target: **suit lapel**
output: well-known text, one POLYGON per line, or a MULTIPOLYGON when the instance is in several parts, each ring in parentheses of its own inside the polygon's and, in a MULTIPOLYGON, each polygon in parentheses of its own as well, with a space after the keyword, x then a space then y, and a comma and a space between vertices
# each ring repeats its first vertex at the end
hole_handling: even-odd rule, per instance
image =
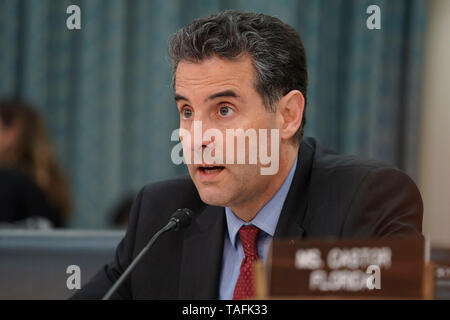
POLYGON ((184 238, 180 276, 179 289, 179 299, 217 299, 219 286, 223 251, 224 235, 226 224, 224 211, 224 207, 207 206, 194 222, 192 226, 187 230, 184 238))
POLYGON ((282 209, 275 233, 274 238, 303 237, 305 230, 303 226, 304 219, 307 209, 308 189, 314 154, 314 149, 306 142, 302 140, 299 150, 297 165, 294 177, 289 191, 282 209))

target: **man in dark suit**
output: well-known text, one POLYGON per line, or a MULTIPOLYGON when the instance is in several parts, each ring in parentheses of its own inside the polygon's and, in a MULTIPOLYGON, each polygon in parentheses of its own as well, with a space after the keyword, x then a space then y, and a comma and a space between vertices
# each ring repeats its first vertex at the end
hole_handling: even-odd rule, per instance
MULTIPOLYGON (((315 139, 303 137, 305 114, 307 78, 305 53, 299 36, 291 27, 271 16, 233 11, 227 11, 191 23, 175 34, 171 41, 170 52, 174 65, 174 80, 175 98, 180 115, 180 129, 195 135, 195 122, 200 121, 204 129, 216 129, 214 137, 205 135, 200 140, 183 138, 183 148, 190 176, 149 185, 143 188, 134 202, 126 235, 118 247, 114 261, 102 268, 95 277, 76 294, 74 298, 101 298, 156 232, 165 225, 174 211, 179 208, 190 208, 198 215, 190 226, 182 230, 163 235, 136 267, 131 275, 113 297, 127 299, 218 299, 245 298, 253 296, 251 265, 257 259, 266 260, 268 249, 273 238, 290 237, 317 238, 362 238, 421 235, 422 205, 420 194, 411 179, 401 171, 376 161, 338 155, 319 144, 315 139), (261 174, 268 164, 259 157, 257 163, 239 164, 224 162, 194 162, 195 154, 229 155, 230 149, 224 149, 216 132, 225 134, 228 129, 256 130, 273 129, 267 146, 271 151, 271 160, 276 170, 270 174, 261 174)), ((246 159, 250 163, 252 150, 249 142, 244 148, 246 159)), ((224 140, 236 142, 237 136, 228 137, 224 140)))

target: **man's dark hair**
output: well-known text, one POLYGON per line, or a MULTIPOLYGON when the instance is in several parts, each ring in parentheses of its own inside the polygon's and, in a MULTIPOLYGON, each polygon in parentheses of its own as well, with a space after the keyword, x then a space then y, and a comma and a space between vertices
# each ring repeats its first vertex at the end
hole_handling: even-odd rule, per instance
MULTIPOLYGON (((169 53, 172 60, 173 74, 173 85, 175 86, 175 74, 179 62, 183 60, 194 62, 198 62, 214 56, 230 59, 240 58, 244 54, 249 54, 252 58, 253 65, 256 71, 255 82, 255 87, 263 99, 266 109, 275 112, 277 102, 286 94, 292 90, 299 90, 304 96, 306 109, 307 77, 306 54, 300 36, 294 29, 277 18, 262 14, 238 11, 224 11, 202 19, 196 19, 176 32, 171 39, 169 46, 169 53)), ((305 113, 304 111, 301 125, 295 136, 299 142, 303 134, 305 123, 305 113)))

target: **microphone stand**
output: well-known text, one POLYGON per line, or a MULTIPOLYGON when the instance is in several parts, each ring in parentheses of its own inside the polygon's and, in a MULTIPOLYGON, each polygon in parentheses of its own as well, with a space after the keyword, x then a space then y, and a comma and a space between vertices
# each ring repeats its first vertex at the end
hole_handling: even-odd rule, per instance
POLYGON ((109 300, 128 276, 140 260, 151 247, 158 237, 166 232, 177 228, 177 221, 170 220, 168 224, 157 232, 150 240, 148 243, 141 251, 138 255, 127 268, 125 271, 108 291, 102 299, 103 300, 109 300))

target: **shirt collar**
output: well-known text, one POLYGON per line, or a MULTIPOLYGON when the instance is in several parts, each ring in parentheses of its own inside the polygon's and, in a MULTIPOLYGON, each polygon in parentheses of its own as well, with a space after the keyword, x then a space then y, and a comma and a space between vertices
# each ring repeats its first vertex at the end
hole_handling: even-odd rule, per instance
POLYGON ((267 234, 273 237, 284 202, 291 185, 297 163, 297 159, 296 159, 287 177, 278 191, 265 205, 252 220, 247 223, 236 216, 229 207, 225 207, 226 218, 229 238, 233 247, 236 245, 236 237, 238 232, 243 225, 254 225, 267 234))

